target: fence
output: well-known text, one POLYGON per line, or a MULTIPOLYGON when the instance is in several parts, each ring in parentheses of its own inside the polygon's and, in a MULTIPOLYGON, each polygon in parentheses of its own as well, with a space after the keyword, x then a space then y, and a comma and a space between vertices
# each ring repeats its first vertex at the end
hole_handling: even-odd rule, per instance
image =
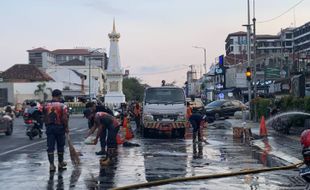
POLYGON ((85 109, 85 103, 77 102, 66 102, 65 104, 69 107, 71 108, 71 114, 83 114, 83 112, 85 109))

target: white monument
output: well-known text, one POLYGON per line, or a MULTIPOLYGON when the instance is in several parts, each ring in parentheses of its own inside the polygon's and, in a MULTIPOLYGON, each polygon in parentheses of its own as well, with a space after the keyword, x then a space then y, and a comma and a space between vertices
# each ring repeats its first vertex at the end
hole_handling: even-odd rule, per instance
POLYGON ((107 70, 107 93, 105 96, 105 104, 109 106, 109 107, 114 106, 120 106, 121 103, 125 102, 125 95, 124 95, 122 90, 123 72, 121 67, 120 58, 119 52, 118 41, 120 37, 120 34, 116 32, 115 25, 115 21, 113 21, 113 28, 112 32, 108 35, 110 39, 110 43, 109 58, 107 70))

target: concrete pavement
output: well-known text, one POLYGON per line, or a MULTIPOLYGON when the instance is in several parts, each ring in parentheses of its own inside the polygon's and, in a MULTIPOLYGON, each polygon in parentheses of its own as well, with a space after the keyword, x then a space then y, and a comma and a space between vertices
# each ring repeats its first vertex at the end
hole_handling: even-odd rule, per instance
MULTIPOLYGON (((252 121, 247 121, 246 123, 246 127, 251 128, 253 135, 256 140, 252 141, 253 145, 258 147, 262 150, 268 149, 269 154, 275 155, 275 156, 280 158, 288 162, 289 163, 294 163, 301 162, 303 158, 302 159, 301 150, 302 148, 300 142, 300 134, 294 132, 292 133, 294 134, 287 135, 274 131, 271 127, 267 127, 268 134, 268 138, 266 140, 260 139, 259 133, 260 127, 260 123, 250 122, 252 121)), ((242 120, 234 119, 227 119, 229 120, 225 121, 230 123, 232 127, 237 126, 242 126, 242 120)))

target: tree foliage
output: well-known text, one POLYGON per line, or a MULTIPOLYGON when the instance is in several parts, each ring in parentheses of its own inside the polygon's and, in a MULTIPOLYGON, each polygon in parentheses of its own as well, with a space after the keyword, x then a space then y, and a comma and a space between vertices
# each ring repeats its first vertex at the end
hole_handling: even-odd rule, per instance
POLYGON ((137 100, 142 101, 143 99, 144 87, 137 78, 124 78, 123 81, 123 91, 126 97, 126 101, 137 100))
POLYGON ((39 84, 38 83, 37 88, 34 92, 34 93, 36 96, 40 96, 42 97, 43 95, 43 100, 45 103, 48 97, 49 92, 50 94, 52 93, 52 89, 51 88, 47 88, 45 83, 41 83, 43 84, 39 84))

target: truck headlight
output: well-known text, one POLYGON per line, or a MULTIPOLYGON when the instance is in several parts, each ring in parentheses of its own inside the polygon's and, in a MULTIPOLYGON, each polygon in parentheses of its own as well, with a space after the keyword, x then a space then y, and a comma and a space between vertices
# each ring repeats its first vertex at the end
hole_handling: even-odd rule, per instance
POLYGON ((154 119, 154 118, 151 114, 147 114, 144 116, 144 120, 149 121, 153 121, 154 119))

